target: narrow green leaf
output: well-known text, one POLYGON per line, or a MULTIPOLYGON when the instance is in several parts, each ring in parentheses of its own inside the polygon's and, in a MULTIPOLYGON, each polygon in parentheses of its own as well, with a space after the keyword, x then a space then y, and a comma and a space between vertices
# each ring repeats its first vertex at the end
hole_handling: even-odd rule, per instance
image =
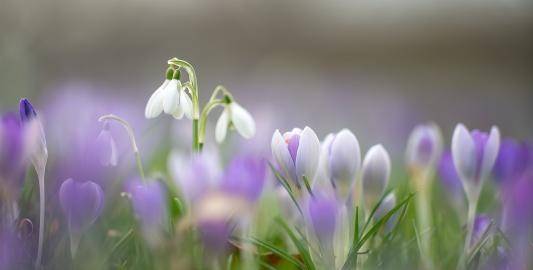
POLYGON ((299 212, 303 215, 303 211, 301 209, 299 204, 296 199, 288 181, 276 170, 270 162, 268 163, 271 169, 275 176, 275 177, 285 189, 289 195, 291 199, 296 206, 299 212))
POLYGON ((310 195, 311 194, 313 196, 314 196, 312 190, 307 176, 305 175, 303 175, 303 180, 306 188, 310 195))
POLYGON ((308 247, 308 245, 304 245, 301 240, 300 240, 296 237, 294 233, 283 220, 278 217, 276 220, 283 228, 287 233, 295 245, 303 259, 306 267, 311 270, 315 269, 315 267, 310 255, 308 247))
POLYGON ((297 267, 299 269, 305 269, 303 264, 287 252, 269 243, 259 239, 252 237, 244 239, 258 246, 268 250, 283 259, 297 267))
POLYGON ((228 257, 227 261, 226 262, 226 270, 231 270, 231 268, 233 261, 233 254, 230 254, 228 257))

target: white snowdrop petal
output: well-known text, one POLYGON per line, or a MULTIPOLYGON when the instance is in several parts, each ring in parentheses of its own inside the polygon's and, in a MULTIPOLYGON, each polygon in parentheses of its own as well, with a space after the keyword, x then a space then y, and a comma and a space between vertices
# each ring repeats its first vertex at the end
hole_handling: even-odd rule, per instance
POLYGON ((169 82, 169 80, 165 80, 162 84, 150 97, 147 103, 145 110, 145 117, 149 119, 154 118, 158 116, 162 113, 163 109, 162 104, 162 95, 163 90, 167 85, 169 82))
POLYGON ((192 119, 193 109, 192 101, 190 97, 184 90, 180 91, 180 104, 179 104, 183 111, 185 115, 188 119, 192 119))
POLYGON ((256 129, 254 120, 250 113, 237 103, 233 101, 230 105, 231 116, 231 120, 238 133, 245 138, 248 139, 252 138, 255 134, 256 129))
POLYGON ((176 109, 179 105, 178 106, 179 98, 179 94, 178 87, 181 87, 180 81, 173 79, 167 85, 164 89, 162 94, 163 98, 163 109, 166 114, 170 114, 172 115, 176 113, 176 109))
POLYGON ((230 119, 229 118, 229 113, 226 107, 217 121, 215 129, 215 138, 218 143, 220 143, 225 140, 230 119))

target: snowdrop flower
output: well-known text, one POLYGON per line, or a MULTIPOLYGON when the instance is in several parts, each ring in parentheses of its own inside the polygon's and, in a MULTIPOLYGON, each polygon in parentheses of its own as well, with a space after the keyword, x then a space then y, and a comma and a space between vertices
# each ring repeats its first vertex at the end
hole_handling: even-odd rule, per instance
POLYGON ((296 127, 291 132, 287 132, 282 136, 278 129, 275 131, 272 138, 271 147, 273 156, 278 165, 280 170, 283 175, 298 185, 304 176, 310 181, 313 181, 319 164, 320 148, 320 143, 316 134, 311 128, 306 127, 302 130, 296 127))
POLYGON ((176 119, 181 119, 185 115, 190 119, 192 119, 192 103, 191 99, 182 86, 180 80, 180 71, 169 68, 167 72, 166 80, 162 84, 152 95, 149 99, 145 109, 145 117, 149 119, 157 117, 163 112, 172 116, 176 119))
POLYGON ((486 133, 475 130, 470 133, 463 124, 458 124, 455 129, 452 139, 452 153, 454 164, 458 174, 461 179, 465 191, 469 200, 477 200, 484 179, 489 175, 496 160, 498 154, 500 143, 500 136, 498 128, 494 126, 491 128, 490 135, 486 133))
POLYGON ((368 208, 373 207, 379 200, 385 190, 389 179, 391 167, 391 163, 389 155, 385 148, 381 145, 375 145, 369 149, 365 156, 362 167, 362 177, 364 196, 368 208))
POLYGON ((323 149, 328 152, 322 155, 327 155, 326 160, 327 164, 326 168, 329 178, 343 200, 346 200, 350 194, 355 182, 356 177, 361 165, 361 154, 358 140, 352 132, 347 129, 342 129, 339 133, 330 135, 325 140, 323 149))
POLYGON ((223 142, 226 137, 228 127, 233 126, 241 136, 247 139, 251 138, 255 135, 256 129, 255 122, 253 118, 250 113, 235 101, 230 100, 224 105, 224 109, 218 120, 216 124, 215 131, 215 137, 217 142, 219 143, 223 142))
POLYGON ((110 131, 109 122, 105 121, 103 128, 96 140, 100 151, 98 151, 100 156, 100 161, 103 166, 117 166, 118 162, 118 152, 116 143, 110 131))
POLYGON ((437 125, 433 123, 416 126, 409 136, 406 152, 406 160, 408 167, 412 169, 427 170, 435 167, 442 153, 442 139, 440 131, 437 125))

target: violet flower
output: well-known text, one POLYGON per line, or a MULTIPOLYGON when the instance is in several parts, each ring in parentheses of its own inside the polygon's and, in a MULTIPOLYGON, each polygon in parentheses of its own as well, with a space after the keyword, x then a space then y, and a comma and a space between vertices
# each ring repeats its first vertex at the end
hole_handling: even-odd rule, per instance
POLYGON ((442 139, 440 131, 437 125, 433 123, 428 123, 430 124, 419 125, 415 127, 409 137, 406 152, 406 161, 409 168, 419 170, 427 171, 435 167, 439 159, 442 152, 442 139))
POLYGON ((97 143, 98 148, 99 147, 98 151, 100 156, 100 161, 103 166, 117 166, 118 162, 118 152, 116 143, 110 131, 110 126, 109 122, 105 121, 102 130, 96 139, 97 143))
POLYGON ((493 174, 497 182, 503 184, 511 184, 511 182, 515 182, 520 179, 525 172, 533 168, 533 146, 524 142, 518 142, 512 139, 504 139, 501 143, 499 152, 493 170, 493 174))
POLYGON ((82 233, 92 225, 100 215, 103 209, 104 199, 104 195, 103 191, 99 185, 91 181, 81 182, 76 181, 71 178, 63 182, 60 188, 59 195, 60 202, 66 218, 71 238, 71 255, 75 256, 82 233))
POLYGON ((489 217, 485 215, 479 215, 475 217, 474 227, 470 244, 471 248, 472 247, 479 243, 479 241, 483 240, 482 238, 487 232, 490 228, 490 226, 492 222, 490 218, 491 217, 489 217))
POLYGON ((264 161, 250 156, 241 156, 233 159, 225 171, 221 185, 222 191, 244 197, 251 202, 256 202, 262 192, 265 183, 266 165, 264 161))
POLYGON ((456 208, 460 209, 464 204, 464 199, 462 183, 456 171, 455 167, 453 163, 452 155, 450 151, 445 151, 442 156, 439 162, 437 170, 440 179, 443 187, 445 188, 448 194, 450 201, 456 208))

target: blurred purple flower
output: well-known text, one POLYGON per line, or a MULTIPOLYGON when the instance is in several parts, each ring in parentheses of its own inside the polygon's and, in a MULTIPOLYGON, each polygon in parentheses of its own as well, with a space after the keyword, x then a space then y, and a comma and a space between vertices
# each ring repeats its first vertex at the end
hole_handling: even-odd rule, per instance
POLYGON ((203 244, 207 251, 213 255, 219 255, 225 251, 228 247, 228 239, 231 234, 231 229, 232 225, 228 221, 220 219, 221 220, 216 220, 205 220, 199 221, 197 225, 198 227, 203 244))
POLYGON ((410 168, 425 169, 434 167, 438 161, 442 152, 442 140, 438 126, 433 123, 428 123, 430 124, 419 125, 414 128, 409 138, 406 151, 406 158, 407 164, 410 168))
POLYGON ((103 209, 104 195, 103 191, 99 185, 91 181, 81 182, 76 181, 71 178, 62 183, 59 193, 60 202, 66 217, 70 230, 76 232, 82 232, 95 222, 101 213, 103 209))
POLYGON ((490 227, 492 221, 491 221, 490 217, 489 217, 485 215, 479 215, 475 217, 474 226, 471 240, 470 245, 471 247, 475 246, 478 242, 482 240, 483 235, 486 234, 490 227))
POLYGON ((456 171, 455 167, 453 163, 452 155, 450 151, 445 151, 443 154, 438 166, 438 174, 441 181, 444 187, 448 191, 451 196, 451 200, 454 201, 462 199, 463 194, 463 190, 461 181, 456 171))
POLYGON ((143 184, 140 180, 136 179, 128 183, 127 189, 131 196, 133 207, 136 217, 140 220, 143 233, 148 242, 153 245, 159 241, 161 236, 160 233, 165 224, 167 215, 166 196, 165 191, 160 182, 153 180, 143 184))
POLYGON ((256 202, 262 192, 265 183, 266 165, 264 161, 251 156, 241 156, 233 159, 225 171, 221 185, 222 190, 228 193, 244 197, 251 202, 256 202))
POLYGON ((518 142, 510 138, 502 140, 499 153, 493 169, 493 173, 497 182, 502 184, 514 182, 521 178, 524 173, 533 166, 533 146, 524 142, 518 142))
POLYGON ((103 125, 102 129, 96 140, 96 143, 98 147, 99 160, 103 166, 117 166, 118 162, 118 152, 116 143, 110 131, 110 127, 108 122, 106 121, 103 125))
POLYGON ((313 230, 321 243, 327 245, 333 238, 338 220, 338 210, 339 204, 337 200, 333 195, 322 192, 319 191, 309 198, 307 204, 309 219, 313 230))

